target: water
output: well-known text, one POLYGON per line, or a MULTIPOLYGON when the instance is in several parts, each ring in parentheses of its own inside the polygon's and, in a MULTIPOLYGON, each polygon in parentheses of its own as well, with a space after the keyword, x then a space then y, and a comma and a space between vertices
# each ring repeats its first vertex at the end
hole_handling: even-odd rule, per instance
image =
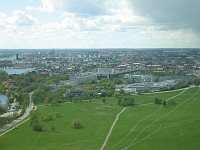
MULTIPOLYGON (((31 70, 33 69, 29 68, 5 68, 7 69, 2 69, 3 70, 5 70, 9 75, 12 74, 21 74, 26 73, 31 70)), ((16 60, 16 56, 14 55, 12 56, 0 58, 0 60, 16 60)), ((1 68, 0 69, 1 70, 1 68)))
POLYGON ((14 55, 12 56, 0 58, 0 60, 9 60, 7 61, 12 60, 10 61, 15 60, 16 60, 16 56, 14 55))
POLYGON ((12 74, 21 74, 26 73, 31 70, 33 69, 30 68, 5 68, 7 69, 2 69, 5 70, 9 75, 12 74))
POLYGON ((0 105, 1 103, 4 107, 6 105, 8 97, 5 95, 0 94, 0 105))

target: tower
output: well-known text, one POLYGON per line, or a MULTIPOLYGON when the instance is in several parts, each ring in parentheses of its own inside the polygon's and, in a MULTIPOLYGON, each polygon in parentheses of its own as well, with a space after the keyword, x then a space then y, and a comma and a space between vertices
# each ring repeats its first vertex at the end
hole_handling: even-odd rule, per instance
POLYGON ((17 52, 16 56, 16 60, 19 60, 19 57, 17 52))

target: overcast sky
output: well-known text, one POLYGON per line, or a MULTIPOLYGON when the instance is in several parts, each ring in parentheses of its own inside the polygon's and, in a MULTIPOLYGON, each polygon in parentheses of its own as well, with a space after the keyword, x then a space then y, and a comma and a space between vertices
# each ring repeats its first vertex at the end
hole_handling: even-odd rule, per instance
POLYGON ((200 47, 200 0, 0 0, 0 48, 174 48, 200 47))

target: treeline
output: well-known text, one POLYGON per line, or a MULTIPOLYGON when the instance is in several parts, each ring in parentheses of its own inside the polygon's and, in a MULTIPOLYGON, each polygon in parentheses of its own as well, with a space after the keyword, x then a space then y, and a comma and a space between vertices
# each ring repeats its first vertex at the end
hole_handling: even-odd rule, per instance
POLYGON ((14 113, 13 115, 5 117, 0 117, 0 127, 2 127, 11 122, 15 119, 16 119, 20 116, 19 115, 18 113, 14 113))
POLYGON ((162 88, 161 91, 168 91, 175 90, 183 88, 189 87, 190 83, 188 82, 183 82, 179 84, 180 85, 170 87, 162 88))
POLYGON ((107 97, 111 97, 115 95, 115 86, 123 82, 121 79, 117 78, 110 80, 105 78, 95 82, 87 83, 83 85, 72 86, 68 85, 61 85, 56 89, 53 90, 47 85, 40 86, 35 89, 33 94, 32 97, 33 101, 36 103, 44 103, 45 105, 49 104, 53 105, 57 105, 62 102, 65 101, 70 101, 75 102, 77 103, 82 101, 83 100, 90 100, 96 98, 107 97))

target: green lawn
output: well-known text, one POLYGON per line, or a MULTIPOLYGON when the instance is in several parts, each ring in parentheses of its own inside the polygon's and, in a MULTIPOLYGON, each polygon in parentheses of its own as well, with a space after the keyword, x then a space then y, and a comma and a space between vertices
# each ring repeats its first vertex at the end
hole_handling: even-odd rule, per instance
MULTIPOLYGON (((200 111, 200 92, 198 87, 187 90, 186 92, 180 91, 167 93, 153 94, 147 94, 134 96, 135 98, 136 105, 125 110, 120 116, 105 147, 105 150, 122 150, 120 149, 153 150, 157 149, 164 150, 175 150, 179 149, 184 150, 200 150, 200 121, 199 117, 200 111), (160 105, 151 104, 156 97, 165 100, 178 94, 181 94, 173 99, 178 103, 174 106, 168 106, 164 108, 160 105)), ((38 109, 40 116, 48 112, 59 112, 64 116, 61 118, 54 118, 54 120, 47 122, 39 121, 49 129, 54 124, 56 128, 55 132, 50 131, 46 132, 34 132, 30 126, 29 121, 8 133, 0 137, 0 150, 23 150, 21 149, 31 150, 97 150, 101 147, 116 116, 122 109, 122 108, 117 105, 117 100, 114 98, 109 98, 105 104, 100 100, 95 100, 90 103, 85 102, 83 103, 65 103, 58 106, 39 106, 38 109), (74 119, 80 119, 84 127, 80 129, 73 129, 71 125, 74 119)))

